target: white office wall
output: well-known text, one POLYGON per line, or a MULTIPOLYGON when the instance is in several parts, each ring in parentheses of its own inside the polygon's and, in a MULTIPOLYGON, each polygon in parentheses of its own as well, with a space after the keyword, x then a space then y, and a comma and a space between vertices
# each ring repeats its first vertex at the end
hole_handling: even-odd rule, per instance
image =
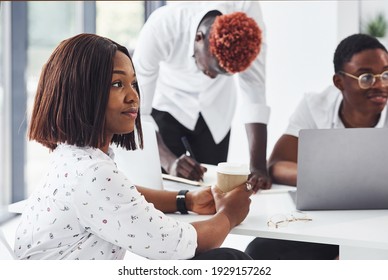
MULTIPOLYGON (((276 141, 285 130, 289 117, 295 108, 305 92, 320 91, 331 84, 333 72, 332 60, 334 51, 339 39, 339 29, 342 37, 358 31, 358 24, 349 23, 348 18, 353 22, 358 16, 357 1, 262 1, 261 5, 266 26, 268 47, 266 70, 267 100, 271 110, 271 115, 268 127, 268 146, 267 151, 268 157, 276 141), (337 14, 341 10, 341 15, 337 14)), ((232 126, 231 142, 228 161, 249 163, 249 158, 245 129, 238 117, 239 109, 237 109, 235 119, 232 126)))
POLYGON ((361 22, 362 26, 366 25, 368 21, 372 20, 380 13, 384 15, 387 20, 388 18, 388 1, 384 0, 362 0, 361 2, 360 0, 361 18, 361 22))
MULTIPOLYGON (((268 156, 275 142, 284 130, 290 115, 304 92, 311 91, 319 91, 326 87, 331 82, 332 68, 332 54, 339 39, 358 30, 358 1, 260 1, 267 29, 268 52, 267 61, 267 99, 272 111, 268 130, 269 134, 268 141, 268 156)), ((247 142, 245 130, 239 119, 237 110, 233 125, 229 161, 248 163, 249 159, 247 142)), ((30 169, 27 175, 29 183, 28 194, 32 191, 42 174, 35 169, 30 169)), ((47 149, 31 141, 30 145, 35 145, 34 155, 46 155, 47 149)), ((39 166, 40 171, 46 163, 46 158, 39 162, 39 157, 35 156, 33 161, 26 163, 32 166, 39 166)))

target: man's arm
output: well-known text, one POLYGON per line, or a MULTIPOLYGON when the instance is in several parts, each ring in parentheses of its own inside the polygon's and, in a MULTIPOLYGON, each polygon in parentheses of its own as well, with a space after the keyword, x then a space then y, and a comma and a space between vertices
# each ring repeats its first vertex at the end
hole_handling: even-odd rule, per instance
POLYGON ((255 191, 259 189, 269 189, 272 183, 267 171, 266 158, 267 136, 267 125, 260 123, 246 123, 245 126, 248 140, 250 157, 250 167, 251 173, 248 180, 251 185, 253 186, 255 191))
POLYGON ((269 171, 270 175, 275 183, 296 186, 297 178, 297 158, 298 138, 294 136, 288 135, 282 135, 279 139, 274 147, 273 151, 269 160, 269 171))
MULTIPOLYGON (((298 142, 298 137, 300 129, 311 129, 318 128, 308 104, 309 95, 305 95, 296 108, 294 112, 290 117, 290 121, 285 133, 278 140, 274 147, 268 162, 269 173, 274 183, 296 186, 297 180, 297 164, 298 142)), ((317 99, 314 103, 319 101, 322 99, 317 99)), ((322 102, 318 103, 322 105, 322 102)))
POLYGON ((248 69, 238 74, 240 98, 242 106, 240 118, 245 125, 249 146, 251 175, 249 177, 249 182, 254 186, 254 190, 263 189, 267 189, 271 187, 271 180, 268 175, 266 163, 267 129, 267 124, 269 120, 270 109, 266 104, 265 72, 266 52, 267 47, 266 38, 266 32, 261 11, 260 4, 255 1, 241 1, 233 2, 236 6, 241 6, 240 9, 246 12, 248 16, 252 17, 256 22, 262 31, 262 42, 260 52, 256 59, 252 63, 248 69))

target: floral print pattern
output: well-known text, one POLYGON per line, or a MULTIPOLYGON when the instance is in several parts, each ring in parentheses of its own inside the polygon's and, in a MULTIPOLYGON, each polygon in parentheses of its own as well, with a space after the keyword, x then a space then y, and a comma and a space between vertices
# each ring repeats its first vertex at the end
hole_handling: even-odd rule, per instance
POLYGON ((15 243, 15 252, 19 259, 123 259, 127 250, 150 259, 187 259, 194 256, 197 243, 197 236, 194 227, 187 223, 177 221, 158 210, 139 193, 136 188, 117 168, 113 160, 114 156, 110 148, 108 156, 100 150, 88 147, 82 148, 61 143, 50 155, 50 163, 48 172, 30 198, 23 212, 21 222, 17 231, 15 243))

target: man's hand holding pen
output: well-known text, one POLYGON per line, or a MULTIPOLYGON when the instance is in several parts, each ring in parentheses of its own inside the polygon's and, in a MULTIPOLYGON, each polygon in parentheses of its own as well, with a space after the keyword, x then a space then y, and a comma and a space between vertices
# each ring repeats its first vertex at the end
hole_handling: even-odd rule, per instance
POLYGON ((192 180, 198 181, 202 181, 204 173, 207 171, 206 167, 202 166, 196 161, 195 157, 188 140, 184 135, 181 139, 183 145, 187 153, 178 158, 172 165, 170 170, 170 174, 176 176, 186 178, 192 180))
POLYGON ((170 174, 176 176, 186 178, 192 180, 198 181, 202 181, 203 179, 204 174, 207 170, 207 168, 203 166, 202 166, 195 160, 191 157, 188 156, 184 154, 184 155, 180 156, 173 164, 170 170, 170 174))

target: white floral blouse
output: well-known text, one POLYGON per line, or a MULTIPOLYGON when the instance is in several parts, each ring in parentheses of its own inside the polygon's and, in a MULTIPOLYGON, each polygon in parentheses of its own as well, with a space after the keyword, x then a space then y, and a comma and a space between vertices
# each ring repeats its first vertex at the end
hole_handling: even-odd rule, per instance
POLYGON ((126 250, 150 259, 187 259, 193 257, 197 244, 197 236, 194 227, 187 223, 180 222, 168 217, 158 210, 142 196, 126 177, 118 170, 113 160, 113 151, 109 150, 109 156, 98 149, 90 148, 82 148, 61 143, 51 154, 49 171, 28 201, 27 205, 22 215, 21 222, 17 230, 15 244, 15 253, 21 259, 123 259, 125 254, 126 250))

